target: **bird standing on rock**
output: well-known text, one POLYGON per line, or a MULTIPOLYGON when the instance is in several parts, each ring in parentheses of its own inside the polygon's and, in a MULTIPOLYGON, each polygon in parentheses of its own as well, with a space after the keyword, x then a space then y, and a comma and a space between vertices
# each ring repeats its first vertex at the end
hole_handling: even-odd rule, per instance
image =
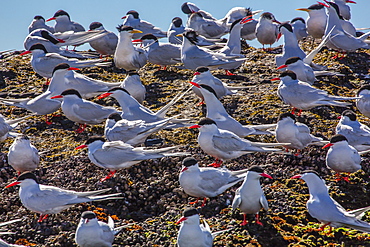
POLYGON ((315 218, 319 221, 324 224, 318 230, 324 230, 325 226, 336 227, 342 227, 351 228, 360 231, 370 233, 370 223, 360 220, 366 211, 370 210, 370 206, 364 208, 356 209, 351 211, 347 211, 337 202, 329 195, 327 187, 324 180, 320 178, 316 171, 307 170, 298 175, 293 176, 292 179, 303 179, 307 184, 309 191, 310 197, 307 202, 306 206, 310 215, 315 218))
POLYGON ((240 209, 244 214, 243 222, 240 224, 243 226, 247 224, 246 218, 246 214, 256 214, 256 223, 260 225, 264 225, 259 221, 259 216, 258 212, 263 208, 267 211, 269 208, 267 200, 262 189, 260 185, 260 177, 266 177, 272 179, 271 175, 264 173, 262 168, 257 166, 251 166, 248 170, 243 183, 237 190, 232 204, 232 209, 240 208, 240 209))
POLYGON ((101 56, 106 55, 113 55, 115 52, 117 46, 118 40, 118 36, 114 33, 105 29, 102 23, 98 22, 92 22, 89 27, 90 31, 95 30, 102 30, 107 34, 102 37, 89 42, 91 47, 97 51, 101 56))
POLYGON ((110 190, 110 188, 95 191, 79 192, 71 190, 67 190, 52 186, 39 184, 38 180, 34 174, 30 172, 25 172, 20 175, 16 181, 6 186, 8 188, 16 185, 20 185, 19 196, 23 205, 28 209, 34 212, 40 213, 39 222, 47 218, 48 214, 56 214, 74 205, 74 204, 94 201, 98 201, 114 199, 123 199, 123 197, 119 197, 120 193, 100 195, 110 190))
POLYGON ((256 27, 256 36, 258 41, 263 45, 263 49, 265 49, 264 46, 268 44, 269 45, 271 50, 271 45, 276 42, 278 35, 279 31, 278 30, 278 25, 274 23, 276 23, 280 24, 280 22, 276 20, 273 14, 269 12, 266 12, 262 13, 259 19, 259 21, 256 27))
POLYGON ((209 167, 199 167, 198 163, 193 157, 189 157, 184 159, 182 163, 182 167, 181 171, 179 175, 179 180, 180 186, 184 189, 185 193, 192 196, 197 197, 197 202, 192 202, 189 204, 193 204, 197 203, 199 198, 203 197, 204 199, 202 207, 205 205, 207 197, 215 197, 219 195, 232 186, 241 181, 242 181, 247 174, 247 169, 240 170, 236 171, 231 171, 225 168, 218 169, 209 167))
POLYGON ((15 140, 11 146, 9 147, 9 151, 7 156, 8 158, 8 164, 12 166, 18 173, 19 176, 22 172, 29 171, 34 171, 38 167, 40 160, 39 154, 37 149, 31 143, 28 137, 24 135, 19 135, 15 140))

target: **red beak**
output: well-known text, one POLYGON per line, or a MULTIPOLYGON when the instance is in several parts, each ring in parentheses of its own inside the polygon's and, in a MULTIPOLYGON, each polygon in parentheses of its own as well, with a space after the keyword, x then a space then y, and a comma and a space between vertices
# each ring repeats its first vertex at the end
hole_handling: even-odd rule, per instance
POLYGON ((56 39, 61 43, 65 43, 65 41, 61 39, 56 39))
POLYGON ((56 20, 56 18, 54 17, 52 17, 48 19, 47 18, 46 23, 47 21, 56 20))
POLYGON ((136 40, 132 40, 132 42, 137 42, 135 43, 139 42, 143 42, 142 41, 141 39, 134 39, 136 40))
POLYGON ((120 19, 124 19, 128 17, 127 16, 124 16, 120 19))
POLYGON ((7 188, 20 184, 20 182, 16 181, 6 186, 5 188, 7 188))
POLYGON ((277 41, 281 38, 282 34, 283 33, 278 33, 276 40, 277 41))
MULTIPOLYGON (((320 2, 317 3, 321 5, 322 5, 328 8, 330 8, 330 6, 324 3, 320 2)), ((326 2, 328 1, 323 0, 326 2)))
POLYGON ((289 179, 298 179, 302 177, 301 175, 296 175, 294 176, 293 176, 289 179))
POLYGON ((356 2, 351 0, 346 0, 346 3, 351 3, 356 4, 356 2))
POLYGON ((66 70, 81 70, 79 68, 71 67, 66 70))
POLYGON ((282 65, 277 68, 278 70, 289 67, 286 65, 282 65))
POLYGON ((198 88, 201 88, 199 84, 194 82, 188 82, 198 88))
POLYGON ((337 119, 341 119, 341 116, 338 116, 337 119))
POLYGON ((98 99, 100 99, 110 96, 112 93, 107 92, 109 93, 104 93, 99 96, 98 95, 98 99))
POLYGON ((61 95, 57 95, 50 98, 52 99, 59 98, 63 98, 63 96, 61 95))
POLYGON ((75 150, 85 148, 89 147, 88 146, 84 144, 85 145, 81 145, 75 148, 75 150))
POLYGON ((31 53, 31 51, 26 51, 22 53, 19 55, 21 56, 31 53))
POLYGON ((202 73, 198 72, 196 72, 192 75, 200 75, 202 73))
POLYGON ((198 125, 194 125, 187 128, 190 128, 188 129, 196 128, 200 128, 202 126, 198 125))
POLYGON ((271 176, 265 173, 261 173, 260 176, 265 177, 271 179, 273 179, 271 176))
POLYGON ((333 146, 335 144, 329 143, 324 146, 321 148, 323 149, 333 146))
POLYGON ((280 78, 273 78, 269 81, 276 81, 280 80, 280 78))
POLYGON ((187 167, 186 168, 185 166, 181 171, 182 172, 183 172, 189 169, 187 167))
POLYGON ((184 221, 188 219, 186 217, 182 217, 174 224, 179 224, 184 221))
POLYGON ((250 18, 253 16, 246 16, 248 17, 244 17, 241 21, 240 24, 244 24, 248 22, 253 20, 253 18, 250 18))

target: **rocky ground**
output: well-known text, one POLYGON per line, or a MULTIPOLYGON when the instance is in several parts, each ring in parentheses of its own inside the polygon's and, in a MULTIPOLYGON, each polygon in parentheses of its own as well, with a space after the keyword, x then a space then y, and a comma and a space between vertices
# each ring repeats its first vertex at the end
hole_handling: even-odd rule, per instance
MULTIPOLYGON (((35 171, 41 183, 79 191, 112 188, 112 193, 121 192, 125 200, 85 203, 74 206, 37 224, 38 215, 24 208, 19 199, 17 186, 2 190, 0 196, 0 222, 20 218, 24 220, 3 228, 16 234, 1 236, 7 242, 35 246, 75 246, 74 235, 81 213, 86 210, 94 210, 102 221, 106 221, 108 214, 114 218, 117 226, 131 222, 136 223, 118 235, 113 246, 175 246, 179 226, 175 224, 190 201, 196 199, 186 195, 178 184, 178 176, 182 158, 167 158, 145 161, 126 170, 120 170, 111 180, 99 182, 109 172, 96 166, 89 161, 86 150, 74 150, 92 135, 103 135, 103 125, 89 126, 85 132, 79 134, 75 132, 78 126, 66 118, 60 109, 59 115, 52 118, 53 124, 47 126, 43 116, 33 116, 20 124, 17 131, 28 135, 33 143, 42 154, 40 167, 35 171)), ((345 228, 337 228, 330 232, 328 227, 322 232, 315 231, 321 224, 309 215, 305 206, 308 196, 308 189, 303 181, 288 179, 304 170, 313 169, 319 172, 330 187, 331 196, 347 209, 355 209, 369 205, 369 159, 365 156, 362 164, 363 169, 351 175, 348 183, 344 181, 336 182, 334 173, 325 167, 326 150, 313 146, 303 150, 301 158, 291 155, 258 153, 241 157, 225 163, 226 167, 232 170, 247 168, 253 165, 261 165, 274 179, 262 179, 261 182, 270 206, 269 211, 261 211, 262 226, 256 225, 252 215, 247 226, 240 226, 242 215, 239 211, 232 212, 230 204, 238 184, 218 197, 210 199, 205 207, 199 209, 203 219, 207 221, 213 231, 234 227, 231 231, 217 237, 214 241, 214 246, 370 246, 370 235, 345 228)), ((225 97, 222 101, 228 112, 239 121, 244 124, 276 123, 279 114, 290 110, 276 95, 278 82, 269 82, 279 74, 274 63, 274 57, 281 49, 268 52, 245 46, 244 51, 248 59, 234 76, 224 76, 222 71, 214 71, 216 76, 233 85, 255 86, 234 95, 225 97)), ((359 87, 368 82, 369 54, 362 50, 348 55, 340 60, 331 59, 336 53, 323 49, 314 61, 346 75, 342 77, 323 77, 313 85, 337 95, 353 96, 359 87)), ((41 93, 44 80, 33 72, 28 57, 20 57, 18 51, 1 58, 0 73, 1 98, 34 97, 41 93)), ((150 64, 139 71, 147 90, 146 106, 156 111, 178 93, 189 87, 193 72, 173 66, 164 71, 158 71, 158 67, 150 64)), ((197 145, 197 130, 183 128, 170 131, 164 130, 151 137, 164 139, 162 146, 180 145, 179 151, 190 152, 204 167, 214 159, 206 154, 197 145)), ((313 134, 329 139, 333 135, 337 120, 344 108, 334 107, 318 107, 302 114, 298 119, 309 126, 313 134)), ((178 114, 192 119, 195 124, 204 114, 205 108, 195 106, 199 101, 190 91, 169 112, 169 116, 178 114)), ((6 154, 13 140, 9 138, 1 144, 0 182, 3 187, 16 179, 16 172, 7 164, 6 154)), ((90 77, 113 82, 122 81, 126 75, 114 68, 93 68, 80 71, 90 77)), ((2 105, 0 111, 6 118, 16 118, 30 114, 25 110, 2 105)), ((250 136, 251 140, 274 142, 274 136, 250 136)), ((107 105, 118 105, 112 97, 94 102, 107 105)), ((356 111, 364 124, 369 121, 356 110, 353 102, 352 109, 356 111)), ((370 223, 370 213, 363 218, 370 223)), ((308 45, 304 48, 309 51, 312 46, 308 45)))

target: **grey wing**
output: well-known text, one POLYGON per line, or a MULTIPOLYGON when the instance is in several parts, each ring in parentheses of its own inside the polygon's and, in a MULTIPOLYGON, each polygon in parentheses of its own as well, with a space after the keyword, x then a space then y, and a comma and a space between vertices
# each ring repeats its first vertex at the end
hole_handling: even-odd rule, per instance
POLYGON ((206 191, 212 192, 216 192, 219 188, 225 185, 229 182, 229 179, 230 175, 217 170, 209 169, 211 170, 202 170, 200 174, 200 176, 204 182, 200 183, 199 182, 199 187, 206 191))
POLYGON ((242 201, 242 199, 240 193, 240 188, 238 188, 235 193, 235 194, 232 204, 232 208, 233 210, 237 209, 240 205, 242 201))
POLYGON ((299 135, 298 138, 299 140, 304 146, 313 141, 313 138, 311 134, 310 135, 310 130, 306 124, 296 122, 296 125, 299 133, 297 134, 299 135))
POLYGON ((135 58, 133 62, 135 66, 139 67, 143 67, 147 62, 147 55, 145 50, 141 48, 137 47, 136 48, 135 46, 136 54, 135 58))
POLYGON ((212 141, 216 149, 217 148, 218 149, 226 152, 231 151, 236 151, 245 150, 243 149, 247 146, 251 146, 251 145, 245 142, 238 137, 230 134, 225 134, 221 135, 215 135, 212 139, 212 141))
POLYGON ((113 108, 108 108, 92 102, 83 102, 80 104, 74 104, 72 108, 76 115, 78 115, 81 119, 87 123, 94 123, 103 121, 106 118, 112 113, 116 112, 117 111, 113 108))
POLYGON ((265 210, 267 211, 269 209, 268 202, 264 194, 262 194, 260 198, 260 203, 265 210))
POLYGON ((50 186, 41 186, 40 184, 40 189, 42 190, 34 194, 31 194, 31 196, 27 198, 28 203, 34 205, 38 205, 37 207, 41 209, 41 210, 45 210, 65 205, 74 204, 74 200, 78 198, 78 197, 73 191, 63 190, 56 187, 50 186))

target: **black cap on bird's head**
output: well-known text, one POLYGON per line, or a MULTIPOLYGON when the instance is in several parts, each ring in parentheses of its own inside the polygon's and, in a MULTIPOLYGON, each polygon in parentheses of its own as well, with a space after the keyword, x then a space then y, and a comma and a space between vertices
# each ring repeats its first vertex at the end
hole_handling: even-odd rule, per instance
POLYGON ((198 41, 198 33, 197 35, 196 31, 192 30, 188 30, 184 32, 183 36, 187 38, 192 44, 196 45, 196 44, 198 41))
POLYGON ((295 121, 296 119, 296 118, 292 113, 289 112, 285 113, 280 114, 279 118, 278 116, 278 121, 282 120, 283 119, 288 117, 295 121))
POLYGON ((288 76, 294 80, 297 80, 297 76, 296 75, 293 71, 289 70, 282 72, 279 77, 282 78, 288 76))
POLYGON ((36 176, 32 172, 28 171, 23 173, 17 178, 18 183, 19 181, 23 181, 27 179, 31 179, 35 181, 37 184, 38 182, 38 180, 36 176))
POLYGON ((196 72, 202 73, 210 70, 209 69, 208 67, 197 67, 196 70, 196 72))
POLYGON ((186 208, 183 213, 184 218, 185 217, 189 217, 194 215, 198 215, 199 213, 197 209, 190 207, 191 208, 186 208))
POLYGON ((90 211, 86 211, 82 213, 81 218, 86 219, 92 219, 96 218, 96 214, 94 212, 90 211))
POLYGON ((186 14, 190 14, 193 13, 193 12, 188 5, 186 1, 185 3, 182 4, 181 8, 182 12, 186 14))
POLYGON ((325 1, 327 4, 334 8, 339 18, 342 20, 345 19, 341 16, 339 8, 337 4, 333 2, 325 1))
POLYGON ((100 141, 104 142, 106 141, 105 138, 104 138, 100 136, 92 136, 90 137, 89 137, 87 141, 86 140, 85 145, 88 145, 96 141, 100 141))
POLYGON ((143 35, 140 39, 143 40, 153 40, 158 41, 158 38, 152 34, 151 33, 143 35))
POLYGON ((249 171, 253 171, 259 173, 263 173, 264 172, 262 168, 260 166, 254 165, 256 166, 252 166, 247 170, 249 171))
POLYGON ((185 158, 182 162, 182 165, 186 167, 189 167, 194 165, 198 163, 196 159, 193 157, 189 157, 185 158))
POLYGON ((36 20, 40 20, 40 19, 45 21, 45 18, 44 17, 40 15, 38 15, 34 16, 35 21, 36 20))
POLYGON ((183 23, 182 19, 179 17, 175 17, 172 19, 172 23, 173 23, 175 27, 181 27, 183 23))
POLYGON ((68 90, 64 90, 60 95, 64 96, 69 95, 74 95, 82 99, 82 96, 81 95, 77 90, 73 89, 66 89, 68 90))
POLYGON ((39 43, 35 43, 37 44, 32 45, 29 50, 29 51, 38 50, 42 50, 46 53, 48 53, 48 52, 45 47, 45 46, 39 43))
POLYGON ((290 23, 289 25, 289 22, 283 22, 285 23, 281 23, 279 27, 279 32, 281 32, 281 28, 283 27, 287 29, 289 31, 293 33, 293 29, 290 23))
POLYGON ((92 22, 89 27, 89 30, 94 30, 103 26, 104 25, 100 22, 92 22))
POLYGON ((70 17, 68 13, 66 11, 62 10, 58 10, 54 15, 53 17, 55 18, 61 16, 68 16, 69 20, 70 18, 70 17))
POLYGON ((119 32, 126 31, 131 31, 135 29, 133 27, 121 24, 121 25, 118 26, 117 29, 119 32))
POLYGON ((134 10, 131 10, 127 12, 126 15, 132 15, 135 19, 139 19, 139 13, 138 12, 134 10))
POLYGON ((61 63, 56 66, 54 68, 52 72, 53 75, 55 71, 60 70, 65 70, 70 68, 70 65, 66 63, 61 63))
POLYGON ((214 124, 217 125, 215 121, 210 118, 203 118, 199 121, 198 125, 202 126, 205 125, 210 125, 214 124))
POLYGON ((344 135, 338 134, 336 136, 335 134, 332 138, 331 136, 330 143, 334 143, 342 141, 347 141, 348 143, 348 140, 344 135))
POLYGON ((360 93, 364 90, 369 90, 370 92, 370 84, 368 84, 363 86, 358 90, 357 95, 358 97, 360 93))
POLYGON ((304 24, 306 24, 305 20, 304 19, 300 17, 297 17, 293 19, 289 22, 293 24, 295 22, 300 21, 304 24))
POLYGON ((351 110, 346 110, 342 112, 342 116, 346 116, 347 117, 352 121, 356 121, 357 117, 355 113, 351 110))
POLYGON ((109 93, 115 92, 122 91, 128 94, 129 96, 130 94, 126 89, 119 87, 115 87, 107 91, 109 93))
POLYGON ((122 118, 120 114, 118 113, 113 113, 109 115, 108 118, 108 119, 112 119, 116 121, 117 122, 121 120, 122 120, 122 118))
POLYGON ((287 59, 285 63, 285 65, 289 65, 294 63, 300 60, 303 60, 301 58, 297 57, 291 57, 287 59))
POLYGON ((324 8, 324 5, 318 4, 314 4, 310 6, 307 8, 310 10, 319 10, 324 8))

